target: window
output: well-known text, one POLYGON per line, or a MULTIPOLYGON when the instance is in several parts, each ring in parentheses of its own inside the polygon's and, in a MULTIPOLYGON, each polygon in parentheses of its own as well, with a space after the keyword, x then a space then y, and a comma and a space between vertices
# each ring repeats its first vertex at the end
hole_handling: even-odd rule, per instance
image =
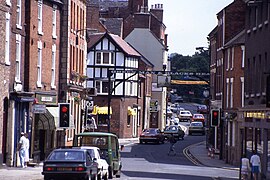
POLYGON ((99 126, 102 125, 100 126, 104 125, 103 126, 108 124, 108 115, 106 114, 98 114, 98 118, 97 116, 98 120, 98 124, 99 126))
POLYGON ((5 46, 5 63, 6 65, 10 65, 10 52, 9 54, 10 50, 10 14, 8 13, 6 13, 6 31, 5 46))
POLYGON ((231 60, 231 71, 234 67, 234 46, 232 49, 231 55, 232 53, 231 60))
POLYGON ((226 108, 230 107, 229 106, 229 78, 227 78, 226 81, 226 108))
POLYGON ((55 79, 56 75, 55 72, 56 74, 55 67, 56 61, 55 63, 56 59, 56 47, 55 43, 52 47, 52 61, 51 76, 51 86, 53 89, 56 88, 55 83, 55 79))
POLYGON ((133 95, 133 90, 134 86, 133 88, 133 82, 130 82, 130 95, 133 95))
POLYGON ((43 0, 38 0, 38 33, 39 35, 43 35, 42 28, 42 8, 43 0))
POLYGON ((55 39, 57 38, 56 31, 56 19, 57 13, 56 15, 57 10, 57 6, 55 5, 53 5, 53 12, 52 27, 52 38, 55 39))
POLYGON ((227 66, 226 70, 228 71, 230 68, 230 49, 228 49, 227 54, 227 66))
POLYGON ((230 79, 231 83, 230 81, 231 84, 230 89, 230 99, 231 97, 230 102, 230 108, 233 108, 233 89, 234 91, 233 87, 233 83, 234 79, 232 78, 230 79))
POLYGON ((96 64, 100 64, 103 65, 101 64, 111 65, 115 63, 115 58, 114 60, 115 56, 114 58, 114 53, 108 52, 97 52, 96 57, 96 64))
POLYGON ((130 126, 130 122, 131 122, 132 115, 127 115, 127 125, 130 126))
POLYGON ((42 42, 40 41, 38 41, 38 54, 37 69, 37 87, 42 87, 41 81, 42 71, 42 42))
POLYGON ((109 85, 108 87, 108 82, 104 81, 96 81, 96 86, 95 86, 97 89, 97 93, 102 94, 108 94, 108 89, 109 85))
POLYGON ((242 68, 244 68, 245 62, 245 46, 241 46, 242 54, 242 68))
POLYGON ((16 17, 16 26, 18 29, 22 29, 21 22, 21 0, 17 0, 17 4, 16 17))
POLYGON ((20 82, 21 78, 20 80, 21 68, 21 36, 20 34, 16 34, 16 65, 15 76, 15 80, 16 82, 20 82))

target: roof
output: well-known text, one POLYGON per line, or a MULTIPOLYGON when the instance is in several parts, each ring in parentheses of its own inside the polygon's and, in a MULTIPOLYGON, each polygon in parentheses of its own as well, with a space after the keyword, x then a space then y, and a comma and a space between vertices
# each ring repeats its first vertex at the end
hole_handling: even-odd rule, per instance
POLYGON ((128 54, 131 55, 138 56, 142 56, 134 49, 125 41, 120 37, 117 35, 111 34, 111 36, 114 40, 122 49, 123 50, 128 54))
POLYGON ((85 132, 77 134, 77 136, 110 136, 117 137, 115 134, 103 132, 85 132))
POLYGON ((119 36, 122 36, 123 22, 123 18, 103 18, 102 24, 104 24, 107 29, 108 29, 110 33, 115 34, 119 36))
POLYGON ((225 48, 231 46, 239 44, 244 44, 245 42, 245 30, 243 30, 235 36, 223 46, 225 46, 225 48))
POLYGON ((88 36, 89 37, 89 41, 87 46, 89 50, 90 49, 91 49, 104 38, 106 37, 111 40, 114 44, 126 54, 131 56, 135 56, 140 57, 141 55, 134 49, 125 41, 120 37, 118 35, 112 34, 105 32, 107 33, 95 33, 88 36))

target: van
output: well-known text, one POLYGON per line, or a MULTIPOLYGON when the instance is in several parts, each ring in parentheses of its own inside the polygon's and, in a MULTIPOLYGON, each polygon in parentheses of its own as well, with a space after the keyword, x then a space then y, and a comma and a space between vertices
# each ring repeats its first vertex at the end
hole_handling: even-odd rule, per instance
POLYGON ((120 179, 122 164, 120 154, 120 150, 118 138, 115 134, 102 132, 85 132, 77 134, 74 138, 73 145, 74 146, 95 146, 101 149, 101 158, 105 159, 107 162, 109 166, 109 177, 110 179, 114 177, 115 176, 120 179))

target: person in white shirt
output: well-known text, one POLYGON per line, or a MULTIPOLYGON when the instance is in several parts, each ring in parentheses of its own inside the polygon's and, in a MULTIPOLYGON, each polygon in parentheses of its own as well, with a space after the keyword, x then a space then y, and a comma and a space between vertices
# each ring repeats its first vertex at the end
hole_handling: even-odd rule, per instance
POLYGON ((241 160, 241 172, 242 178, 243 180, 247 180, 248 178, 248 177, 250 170, 250 164, 249 160, 246 156, 246 154, 243 154, 243 156, 241 160))
POLYGON ((24 137, 25 133, 22 132, 21 135, 21 137, 19 141, 19 145, 18 147, 19 151, 20 163, 22 168, 25 168, 25 151, 27 147, 26 148, 27 144, 27 141, 25 135, 24 137))
POLYGON ((25 166, 26 168, 29 162, 29 148, 30 144, 29 140, 28 135, 26 132, 25 135, 26 140, 26 144, 25 148, 26 146, 24 159, 25 163, 25 166))
POLYGON ((251 157, 250 162, 252 166, 252 173, 254 180, 258 180, 258 175, 260 171, 261 165, 260 157, 258 156, 256 151, 254 149, 253 154, 251 157))

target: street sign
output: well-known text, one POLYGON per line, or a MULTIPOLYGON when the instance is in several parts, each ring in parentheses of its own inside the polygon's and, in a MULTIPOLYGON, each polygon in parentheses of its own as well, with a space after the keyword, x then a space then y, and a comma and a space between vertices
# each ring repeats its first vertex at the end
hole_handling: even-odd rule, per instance
POLYGON ((150 103, 150 112, 157 112, 158 110, 158 100, 151 100, 150 103))
POLYGON ((31 111, 35 114, 42 114, 46 113, 46 105, 44 104, 35 104, 31 107, 34 108, 32 110, 34 111, 31 111))
POLYGON ((181 72, 165 71, 148 71, 132 70, 111 70, 111 73, 133 73, 144 74, 148 74, 163 75, 163 74, 170 75, 175 75, 192 76, 208 76, 211 74, 207 72, 181 72))

